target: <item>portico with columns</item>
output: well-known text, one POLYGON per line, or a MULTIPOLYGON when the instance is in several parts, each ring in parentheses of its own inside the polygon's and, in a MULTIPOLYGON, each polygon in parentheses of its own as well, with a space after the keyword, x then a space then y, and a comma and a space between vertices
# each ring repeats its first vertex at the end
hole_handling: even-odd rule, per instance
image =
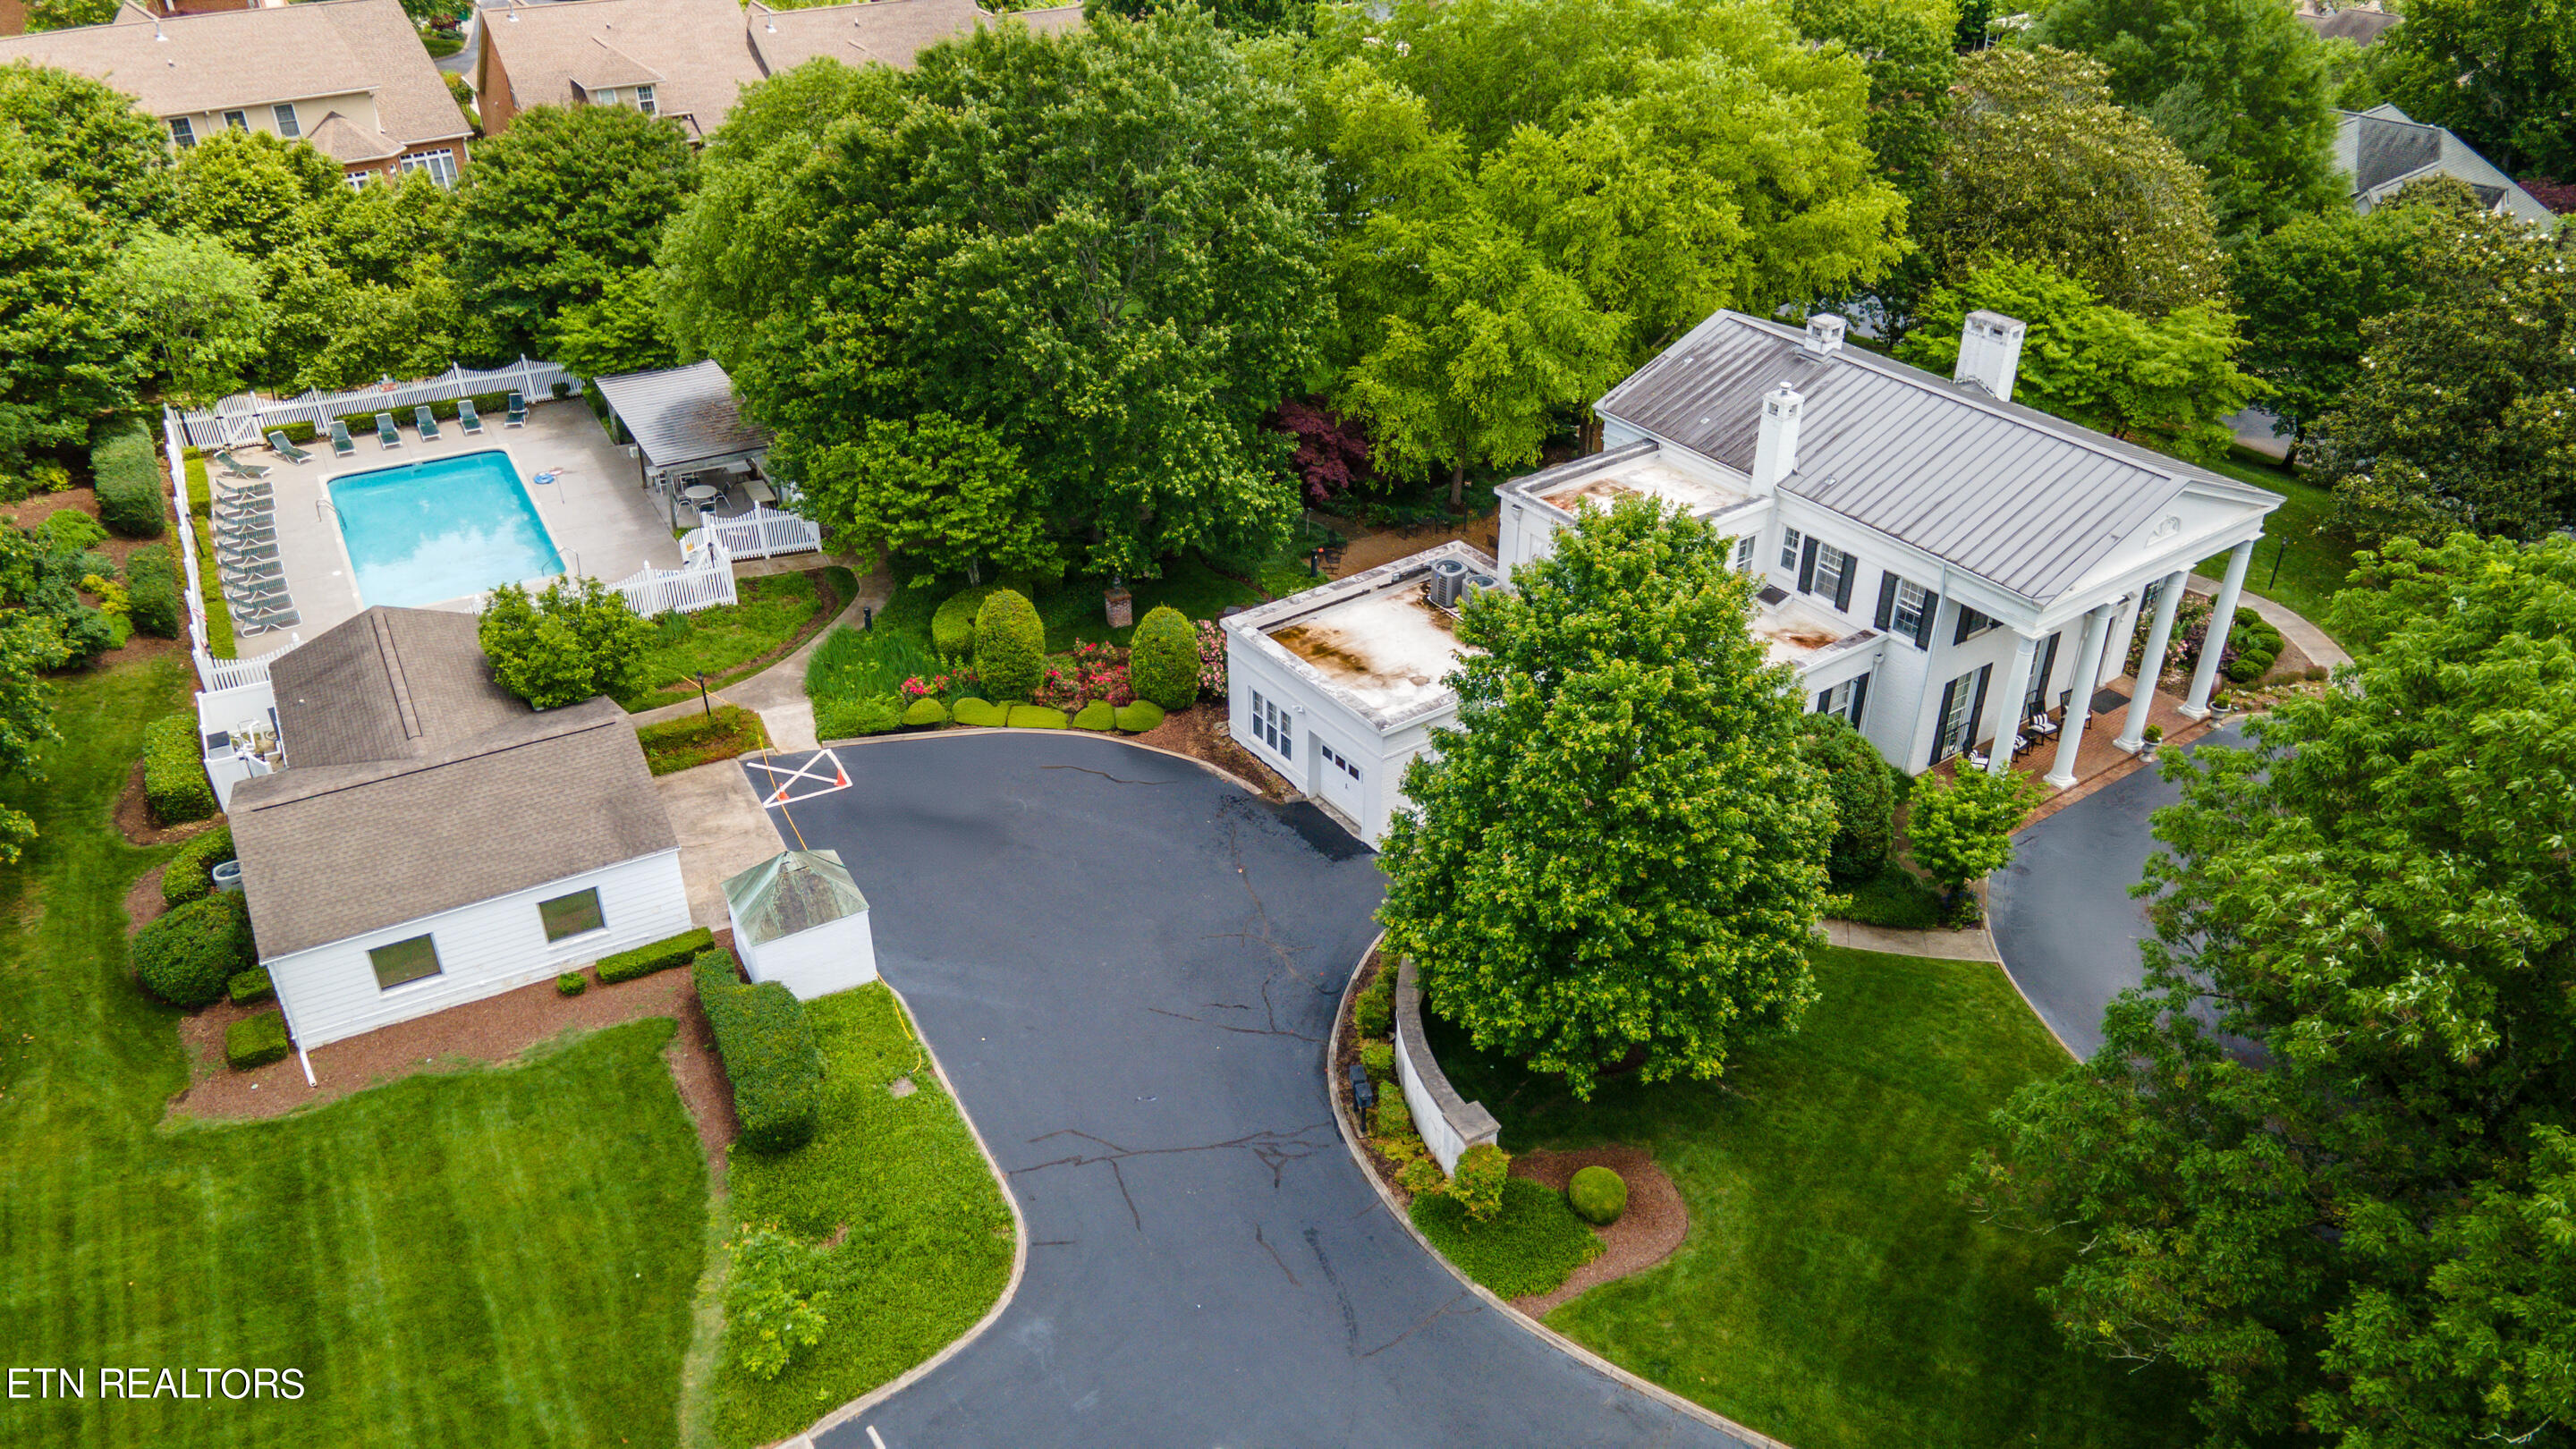
POLYGON ((2204 718, 2248 561, 2280 496, 2010 402, 2025 328, 2015 319, 1979 311, 1965 321, 1958 369, 1947 379, 1844 344, 1842 319, 1821 315, 1802 327, 1721 311, 1600 400, 1604 450, 1500 485, 1499 561, 1507 571, 1545 553, 1581 510, 1633 495, 1708 519, 1737 568, 1756 577, 1753 629, 1796 674, 1809 709, 1843 715, 1896 766, 1914 774, 1950 761, 1995 772, 2046 762, 2045 780, 2062 789, 2077 780, 2084 740, 2110 732, 2119 750, 2137 752, 2156 707, 2153 666, 2106 717, 2093 710, 2097 693, 2123 676, 2142 619, 2146 660, 2161 660, 2194 564, 2224 552, 2230 557, 2205 646, 2179 716, 2204 718))

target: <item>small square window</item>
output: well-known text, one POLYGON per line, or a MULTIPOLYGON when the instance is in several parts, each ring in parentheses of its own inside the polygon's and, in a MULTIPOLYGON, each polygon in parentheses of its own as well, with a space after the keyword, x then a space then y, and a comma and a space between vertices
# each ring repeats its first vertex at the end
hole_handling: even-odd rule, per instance
POLYGON ((386 989, 440 974, 442 967, 436 952, 432 935, 422 935, 372 949, 369 954, 380 989, 386 989))
POLYGON ((239 131, 249 130, 245 112, 237 110, 223 112, 224 125, 229 129, 239 131))
POLYGON ((195 139, 191 122, 185 118, 172 118, 169 124, 174 143, 181 149, 192 147, 195 139))
POLYGON ((548 943, 605 928, 598 889, 594 887, 538 903, 548 943))
POLYGON ((272 107, 278 135, 288 138, 296 138, 300 136, 300 124, 293 104, 280 103, 272 107))

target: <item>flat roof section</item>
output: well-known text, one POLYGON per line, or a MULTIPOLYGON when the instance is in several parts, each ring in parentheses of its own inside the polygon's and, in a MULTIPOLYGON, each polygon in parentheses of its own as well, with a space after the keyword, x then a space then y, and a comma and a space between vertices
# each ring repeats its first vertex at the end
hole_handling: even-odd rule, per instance
POLYGON ((1369 709, 1398 713, 1447 693, 1443 680, 1461 653, 1453 618, 1424 599, 1422 578, 1408 577, 1264 631, 1276 643, 1312 667, 1324 681, 1369 709))
POLYGON ((1674 465, 1655 452, 1588 474, 1583 474, 1533 490, 1534 495, 1570 513, 1586 502, 1596 502, 1606 508, 1624 496, 1676 504, 1688 515, 1701 516, 1722 511, 1749 500, 1750 494, 1674 465))
POLYGON ((1752 634, 1765 642, 1770 661, 1803 668, 1845 646, 1862 642, 1876 632, 1809 605, 1795 595, 1758 605, 1750 624, 1752 634))

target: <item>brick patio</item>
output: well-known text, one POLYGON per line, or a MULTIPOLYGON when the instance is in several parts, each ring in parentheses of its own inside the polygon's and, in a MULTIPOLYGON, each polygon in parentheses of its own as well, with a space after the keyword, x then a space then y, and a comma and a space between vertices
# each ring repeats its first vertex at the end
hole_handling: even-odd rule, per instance
MULTIPOLYGON (((2062 791, 2052 790, 2024 822, 2024 828, 2149 765, 2144 760, 2115 746, 2129 706, 2125 703, 2092 715, 2084 731, 2075 762, 2076 783, 2062 791)), ((2173 746, 2189 742, 2215 727, 2219 717, 2194 722, 2181 714, 2182 697, 2159 690, 2155 695, 2148 722, 2163 727, 2163 744, 2173 746)), ((2057 737, 2051 736, 2025 751, 2012 763, 2013 770, 2036 778, 2045 776, 2054 766, 2058 749, 2057 737)), ((2102 689, 2131 697, 2135 682, 2125 674, 2109 682, 2102 689)), ((1940 773, 1954 773, 1964 762, 1957 757, 1934 768, 1940 773)), ((2063 710, 2052 712, 2052 718, 2063 719, 2063 710)))

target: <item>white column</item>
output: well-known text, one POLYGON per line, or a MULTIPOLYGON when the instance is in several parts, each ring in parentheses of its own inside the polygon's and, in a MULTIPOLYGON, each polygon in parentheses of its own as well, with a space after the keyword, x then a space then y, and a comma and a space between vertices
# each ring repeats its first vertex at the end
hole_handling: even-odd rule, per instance
POLYGON ((2116 747, 2133 754, 2143 747, 2143 732, 2149 719, 2155 682, 2161 671, 2160 666, 2170 641, 2171 630, 2188 578, 2188 570, 2178 570, 2158 583, 2156 612, 2141 659, 2134 692, 2120 737, 2115 740, 2116 747))
POLYGON ((2231 552, 2185 703, 2180 708, 2180 713, 2195 720, 2209 715, 2208 702, 2257 539, 2249 539, 2236 546, 2231 552))
POLYGON ((2038 639, 2016 633, 2014 651, 2008 663, 2003 700, 2004 708, 1987 768, 1990 774, 2001 775, 2010 768, 2012 741, 2023 723, 2021 704, 2028 691, 2038 639))
POLYGON ((2070 787, 2076 780, 2075 770, 2084 726, 2089 717, 2089 701, 2095 688, 2113 606, 2107 603, 2087 612, 2078 663, 2070 679, 2072 688, 2060 729, 2059 743, 2054 765, 2044 779, 2059 790, 2070 787))

